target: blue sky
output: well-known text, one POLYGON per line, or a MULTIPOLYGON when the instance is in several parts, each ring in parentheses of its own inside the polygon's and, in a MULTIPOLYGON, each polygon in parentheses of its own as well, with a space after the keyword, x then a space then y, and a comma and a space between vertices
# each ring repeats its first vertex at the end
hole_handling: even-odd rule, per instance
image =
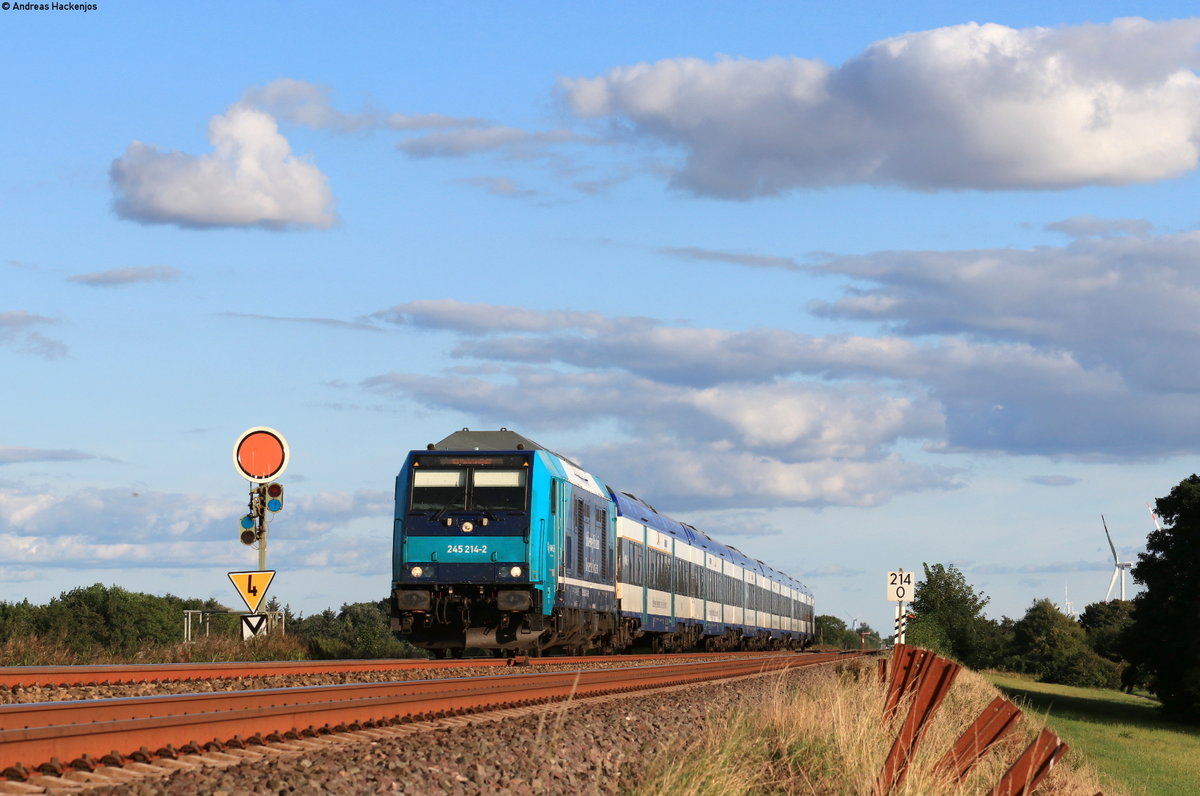
POLYGON ((602 478, 800 578, 816 593, 818 611, 889 627, 885 572, 953 562, 991 599, 988 614, 1018 616, 1040 596, 1083 606, 1103 598, 1113 566, 1099 519, 1105 515, 1122 560, 1134 560, 1152 524, 1146 505, 1196 469, 1200 268, 1196 170, 1200 135, 1199 22, 1183 4, 881 3, 161 4, 99 1, 93 11, 0 10, 0 204, 0 418, 0 600, 44 600, 95 581, 151 592, 238 600, 224 573, 255 567, 257 554, 236 541, 248 485, 234 473, 229 450, 240 431, 262 424, 280 429, 291 445, 285 509, 271 524, 272 595, 304 614, 387 595, 392 481, 406 454, 459 428, 512 428, 579 461, 602 478))

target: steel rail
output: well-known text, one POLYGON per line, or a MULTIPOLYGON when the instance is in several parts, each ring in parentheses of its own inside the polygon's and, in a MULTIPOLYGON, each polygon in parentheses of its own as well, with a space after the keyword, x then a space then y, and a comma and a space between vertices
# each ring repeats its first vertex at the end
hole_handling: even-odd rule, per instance
POLYGON ((668 655, 622 655, 530 658, 398 659, 371 659, 320 661, 268 661, 60 666, 32 666, 0 667, 0 687, 42 687, 176 681, 273 676, 321 675, 341 673, 453 668, 502 667, 518 663, 522 665, 574 665, 588 663, 652 661, 667 658, 684 661, 699 658, 761 656, 764 652, 737 652, 733 653, 688 653, 668 655))
POLYGON ((473 711, 729 678, 845 659, 846 655, 837 654, 744 656, 734 660, 676 663, 653 666, 463 678, 258 690, 236 692, 10 705, 0 706, 0 771, 6 776, 24 776, 40 768, 59 771, 65 764, 87 769, 100 759, 119 761, 135 753, 172 756, 176 747, 198 747, 197 739, 212 738, 217 749, 225 742, 241 743, 243 738, 260 739, 304 732, 387 723, 473 711))

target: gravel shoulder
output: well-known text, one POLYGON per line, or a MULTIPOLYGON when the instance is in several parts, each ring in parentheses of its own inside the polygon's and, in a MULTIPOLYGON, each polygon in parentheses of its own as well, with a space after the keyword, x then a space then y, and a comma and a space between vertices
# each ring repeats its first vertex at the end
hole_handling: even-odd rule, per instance
POLYGON ((351 742, 336 735, 298 755, 273 755, 225 769, 211 768, 179 772, 166 779, 143 780, 116 787, 107 786, 87 791, 98 796, 120 796, 149 794, 235 796, 246 794, 494 794, 608 794, 631 793, 657 753, 685 754, 690 744, 742 702, 775 694, 782 678, 798 682, 814 673, 810 670, 794 670, 719 684, 694 685, 635 696, 615 696, 552 706, 514 718, 480 721, 465 719, 443 720, 439 729, 410 732, 400 736, 351 742))

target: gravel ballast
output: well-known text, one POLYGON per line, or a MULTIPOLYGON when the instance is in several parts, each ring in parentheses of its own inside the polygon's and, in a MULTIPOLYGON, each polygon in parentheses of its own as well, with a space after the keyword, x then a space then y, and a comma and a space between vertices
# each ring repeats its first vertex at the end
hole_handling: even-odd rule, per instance
POLYGON ((207 767, 118 786, 105 786, 87 791, 102 796, 125 794, 209 794, 213 796, 242 796, 246 794, 598 794, 629 792, 657 753, 684 754, 689 744, 746 700, 760 700, 779 689, 781 677, 791 681, 813 675, 811 670, 795 670, 719 684, 690 685, 642 695, 599 698, 552 706, 513 717, 484 721, 462 718, 441 720, 439 729, 410 732, 411 725, 404 726, 402 736, 348 741, 367 733, 330 736, 330 740, 303 742, 310 748, 300 753, 269 755, 228 768, 207 767))

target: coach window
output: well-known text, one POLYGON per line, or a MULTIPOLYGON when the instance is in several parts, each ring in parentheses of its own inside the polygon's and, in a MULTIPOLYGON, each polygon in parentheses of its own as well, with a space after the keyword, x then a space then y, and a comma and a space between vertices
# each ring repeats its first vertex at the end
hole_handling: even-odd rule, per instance
POLYGON ((659 564, 656 587, 659 591, 671 592, 672 574, 672 570, 671 561, 672 557, 669 553, 659 552, 657 556, 659 564))

